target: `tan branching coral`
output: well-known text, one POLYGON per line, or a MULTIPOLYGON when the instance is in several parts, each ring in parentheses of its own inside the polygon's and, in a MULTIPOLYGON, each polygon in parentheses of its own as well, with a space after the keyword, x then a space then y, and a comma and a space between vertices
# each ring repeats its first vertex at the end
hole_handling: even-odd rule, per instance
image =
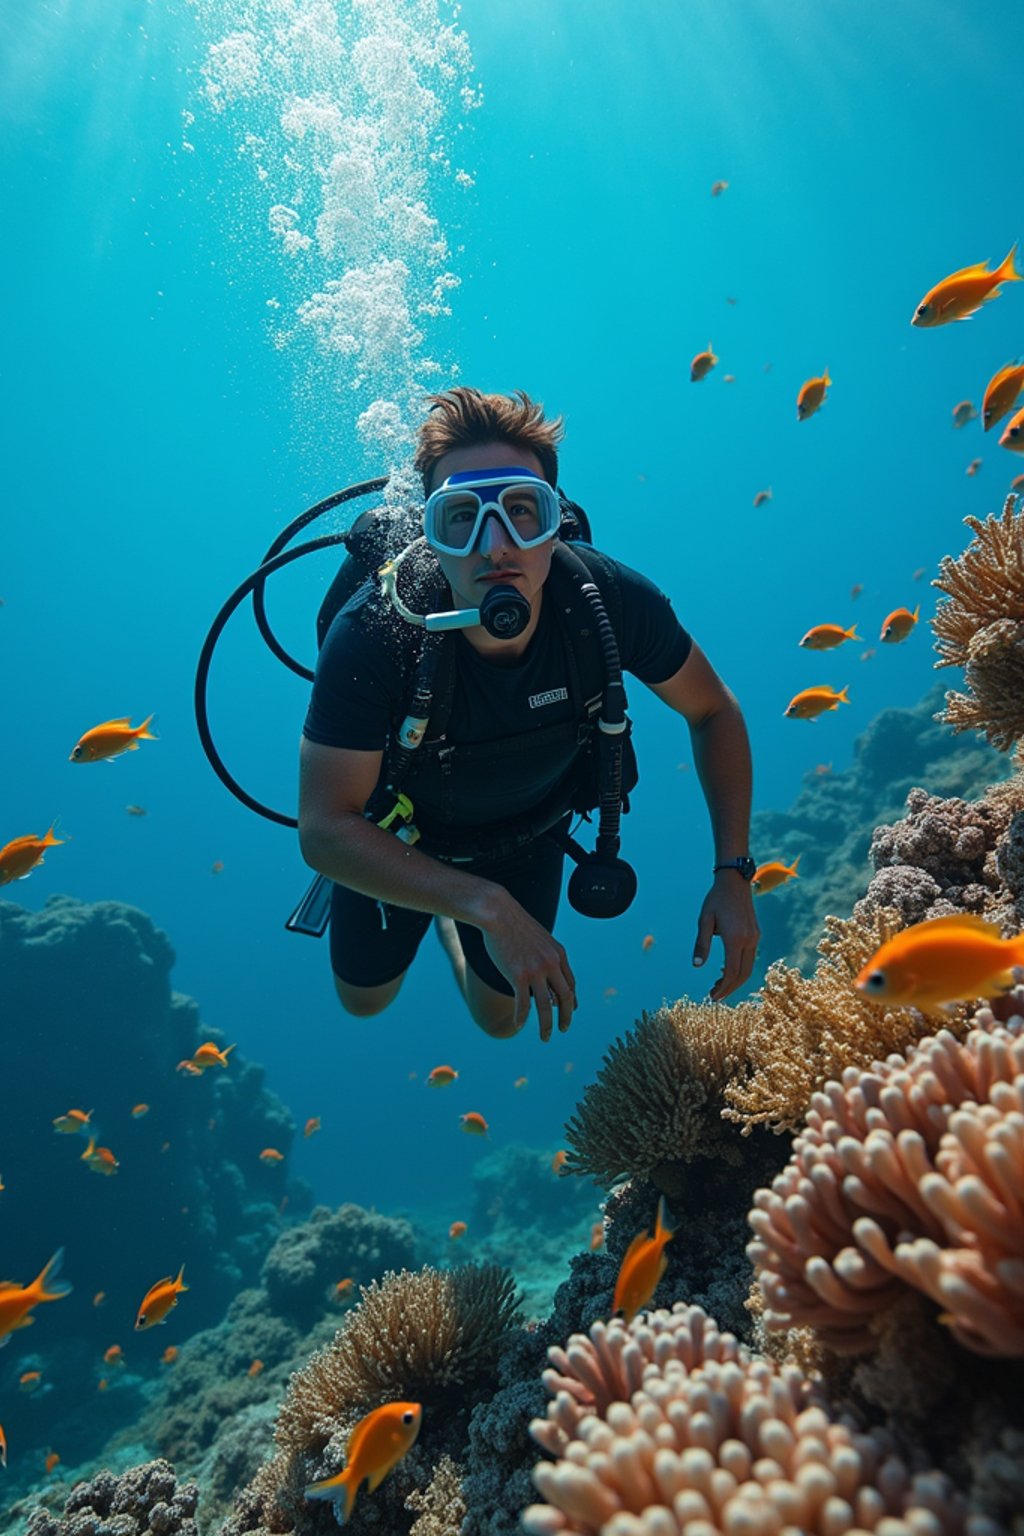
POLYGON ((876 1342, 875 1319, 911 1285, 941 1305, 940 1319, 963 1346, 982 1354, 1024 1357, 1024 1018, 999 1027, 989 1009, 981 1009, 964 1044, 947 1031, 923 1041, 903 1058, 894 1055, 865 1072, 851 1067, 814 1097, 805 1129, 794 1141, 791 1161, 769 1189, 758 1190, 749 1219, 756 1238, 748 1247, 766 1302, 763 1322, 769 1330, 810 1325, 826 1345, 842 1354, 870 1350, 876 1342))
POLYGON ((637 1025, 609 1047, 596 1082, 588 1086, 565 1130, 567 1150, 566 1171, 590 1175, 607 1184, 625 1175, 648 1177, 661 1163, 715 1156, 738 1161, 735 1133, 721 1122, 722 1093, 730 1077, 741 1069, 746 1058, 746 1041, 754 1010, 752 1005, 697 1004, 684 999, 651 1015, 645 1013, 637 1025))
POLYGON ((395 1399, 430 1402, 451 1389, 461 1389, 492 1376, 501 1346, 515 1319, 517 1304, 513 1276, 499 1265, 468 1265, 457 1269, 391 1273, 361 1289, 361 1302, 347 1317, 332 1343, 312 1356, 304 1368, 293 1376, 274 1434, 279 1448, 299 1454, 317 1456, 336 1432, 384 1401, 395 1399))
MULTIPOLYGON (((965 1502, 943 1474, 906 1465, 883 1430, 864 1431, 831 1415, 814 1386, 796 1365, 778 1365, 730 1342, 727 1358, 697 1358, 694 1350, 695 1308, 681 1308, 650 1316, 660 1322, 656 1342, 644 1349, 641 1381, 614 1360, 605 1368, 631 1388, 629 1398, 603 1402, 603 1394, 551 1440, 562 1389, 546 1420, 534 1420, 530 1432, 560 1459, 536 1466, 533 1481, 547 1503, 528 1507, 520 1519, 528 1536, 654 1536, 776 1535, 787 1530, 838 1536, 846 1532, 884 1531, 885 1536, 989 1536, 999 1528, 967 1513, 965 1502)), ((595 1362, 608 1339, 592 1348, 595 1362)))
POLYGON ((932 621, 940 659, 935 666, 962 666, 968 692, 946 694, 946 711, 939 716, 957 732, 979 729, 999 750, 1008 750, 1024 733, 1024 514, 1016 510, 1017 498, 1010 495, 1000 517, 991 516, 983 522, 971 515, 964 520, 976 537, 959 558, 945 557, 940 564, 940 577, 932 584, 948 595, 932 621))
POLYGON ((819 962, 810 978, 778 961, 769 968, 757 1005, 751 1005, 751 1024, 746 1050, 746 1070, 724 1087, 725 1117, 740 1122, 745 1132, 762 1123, 776 1130, 793 1130, 801 1123, 815 1091, 851 1064, 864 1066, 916 1040, 928 1026, 922 1015, 908 1008, 887 1008, 864 998, 853 986, 853 978, 885 939, 902 926, 898 913, 883 910, 868 913, 862 921, 826 918, 826 932, 818 946, 819 962))
POLYGON ((443 1455, 437 1465, 430 1483, 425 1490, 414 1490, 405 1500, 405 1508, 419 1515, 410 1528, 409 1536, 460 1536, 463 1521, 468 1511, 462 1492, 462 1469, 447 1455, 443 1455))

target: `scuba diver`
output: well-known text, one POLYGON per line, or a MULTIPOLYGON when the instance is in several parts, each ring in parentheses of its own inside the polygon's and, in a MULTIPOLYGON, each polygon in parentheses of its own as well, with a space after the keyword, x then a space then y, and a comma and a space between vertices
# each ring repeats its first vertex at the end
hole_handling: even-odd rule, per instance
MULTIPOLYGON (((723 940, 725 965, 709 996, 722 1000, 750 978, 759 939, 750 883, 755 867, 748 846, 752 762, 740 707, 652 581, 592 547, 585 514, 558 490, 558 452, 564 426, 522 391, 507 397, 460 386, 430 397, 413 459, 426 493, 420 535, 347 596, 341 570, 321 612, 321 646, 301 744, 298 828, 302 855, 329 891, 331 961, 339 1002, 354 1017, 377 1015, 396 998, 426 930, 434 924, 473 1020, 493 1038, 513 1037, 536 1005, 541 1040, 569 1027, 578 998, 567 951, 553 936, 566 852, 576 861, 568 898, 578 910, 604 918, 624 912, 636 890, 635 874, 618 855, 618 817, 637 778, 621 679, 625 668, 687 722, 714 836, 713 880, 700 912, 693 961, 703 965, 715 933, 723 940), (601 809, 597 851, 586 856, 568 833, 574 815, 601 809)), ((373 535, 374 520, 396 515, 386 510, 364 513, 350 532, 349 550, 373 535)))

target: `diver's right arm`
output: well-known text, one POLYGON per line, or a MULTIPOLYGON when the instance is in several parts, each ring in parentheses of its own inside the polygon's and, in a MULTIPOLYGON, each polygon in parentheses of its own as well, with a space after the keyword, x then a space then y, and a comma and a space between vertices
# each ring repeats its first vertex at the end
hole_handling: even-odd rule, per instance
POLYGON ((563 946, 498 883, 458 870, 411 847, 364 817, 363 811, 378 781, 383 753, 330 747, 302 738, 300 754, 299 838, 303 857, 313 869, 335 882, 377 900, 418 911, 447 916, 481 929, 490 957, 515 991, 515 1022, 525 1023, 532 999, 537 1005, 542 1040, 550 1037, 553 1001, 557 1006, 560 1031, 568 1028, 575 1005, 575 981, 563 946))

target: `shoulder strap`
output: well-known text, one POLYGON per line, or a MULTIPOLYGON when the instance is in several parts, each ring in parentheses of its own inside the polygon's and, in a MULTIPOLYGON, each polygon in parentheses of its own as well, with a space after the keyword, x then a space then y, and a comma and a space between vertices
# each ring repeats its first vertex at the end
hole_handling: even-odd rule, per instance
POLYGON ((609 558, 591 546, 575 541, 555 543, 549 580, 559 616, 569 641, 578 674, 581 693, 588 716, 593 717, 598 712, 606 681, 603 655, 594 628, 593 610, 581 589, 585 582, 592 581, 598 586, 617 640, 621 638, 622 616, 621 590, 614 564, 609 558))

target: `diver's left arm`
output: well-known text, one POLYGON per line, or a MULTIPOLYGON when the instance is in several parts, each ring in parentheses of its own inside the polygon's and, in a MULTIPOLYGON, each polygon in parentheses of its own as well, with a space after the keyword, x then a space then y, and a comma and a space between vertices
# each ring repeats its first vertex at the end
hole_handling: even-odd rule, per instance
MULTIPOLYGON (((672 676, 662 683, 648 685, 654 693, 688 721, 695 763, 709 812, 713 834, 716 865, 747 854, 752 791, 752 767, 748 736, 739 705, 695 642, 684 662, 672 676)), ((746 982, 754 967, 760 931, 754 912, 751 885, 735 870, 722 870, 716 875, 701 908, 692 963, 702 966, 708 955, 713 934, 721 936, 725 950, 723 972, 708 994, 712 1001, 721 1001, 746 982)))

